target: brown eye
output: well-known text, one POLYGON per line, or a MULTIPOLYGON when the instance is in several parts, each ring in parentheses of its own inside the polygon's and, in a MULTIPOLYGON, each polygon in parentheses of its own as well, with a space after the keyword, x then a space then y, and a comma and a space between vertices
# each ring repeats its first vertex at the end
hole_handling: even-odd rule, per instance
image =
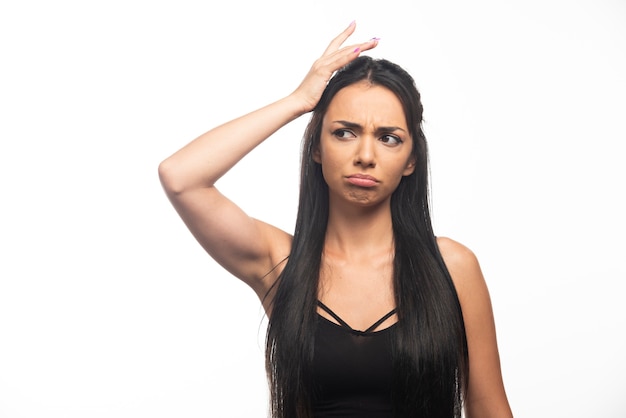
POLYGON ((391 146, 395 146, 401 144, 403 141, 398 137, 394 135, 383 135, 380 139, 380 141, 386 144, 391 146))
POLYGON ((335 131, 334 130, 333 135, 336 137, 342 139, 347 139, 354 138, 355 136, 351 131, 344 129, 339 129, 335 131))

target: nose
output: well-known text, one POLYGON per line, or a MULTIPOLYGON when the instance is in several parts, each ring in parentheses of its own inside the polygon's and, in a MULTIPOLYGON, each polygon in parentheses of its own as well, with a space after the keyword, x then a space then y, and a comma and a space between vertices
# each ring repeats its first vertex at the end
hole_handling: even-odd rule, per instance
POLYGON ((363 136, 358 142, 357 148, 356 150, 354 164, 362 166, 364 168, 368 167, 372 168, 376 166, 375 153, 375 140, 368 136, 363 136))

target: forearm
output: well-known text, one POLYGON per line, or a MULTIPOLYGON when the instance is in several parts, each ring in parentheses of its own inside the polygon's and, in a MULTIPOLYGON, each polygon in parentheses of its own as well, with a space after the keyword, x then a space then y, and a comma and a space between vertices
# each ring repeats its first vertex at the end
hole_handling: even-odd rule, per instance
POLYGON ((293 94, 264 107, 219 126, 203 134, 185 146, 161 163, 159 167, 159 174, 163 185, 167 192, 174 195, 192 189, 211 186, 247 154, 266 139, 283 126, 305 113, 304 107, 293 94))

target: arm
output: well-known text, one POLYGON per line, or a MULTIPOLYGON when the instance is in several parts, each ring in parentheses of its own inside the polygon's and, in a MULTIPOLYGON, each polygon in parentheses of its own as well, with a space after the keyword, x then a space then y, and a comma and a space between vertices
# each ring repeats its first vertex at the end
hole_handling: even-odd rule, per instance
POLYGON ((247 154, 284 125, 314 108, 332 74, 364 51, 376 47, 376 40, 340 48, 356 27, 352 24, 334 39, 321 57, 315 62, 299 87, 288 96, 257 110, 210 130, 182 148, 159 165, 159 177, 167 195, 186 225, 205 250, 219 263, 234 275, 248 284, 262 297, 271 285, 276 275, 263 279, 264 275, 290 252, 291 236, 283 231, 248 216, 215 188, 215 182, 247 154))
POLYGON ((501 369, 496 337, 495 325, 489 293, 477 259, 469 249, 454 241, 446 238, 438 238, 439 248, 456 287, 462 309, 467 338, 469 355, 469 376, 465 404, 465 418, 511 418, 512 414, 507 398, 501 373, 501 369))

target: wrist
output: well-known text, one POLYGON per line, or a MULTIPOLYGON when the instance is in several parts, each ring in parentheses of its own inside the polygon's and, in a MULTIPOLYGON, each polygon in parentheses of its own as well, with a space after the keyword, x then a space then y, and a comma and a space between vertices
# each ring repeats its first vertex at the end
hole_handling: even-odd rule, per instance
POLYGON ((312 111, 314 107, 301 97, 297 92, 293 92, 281 100, 282 104, 290 115, 292 120, 312 111))

